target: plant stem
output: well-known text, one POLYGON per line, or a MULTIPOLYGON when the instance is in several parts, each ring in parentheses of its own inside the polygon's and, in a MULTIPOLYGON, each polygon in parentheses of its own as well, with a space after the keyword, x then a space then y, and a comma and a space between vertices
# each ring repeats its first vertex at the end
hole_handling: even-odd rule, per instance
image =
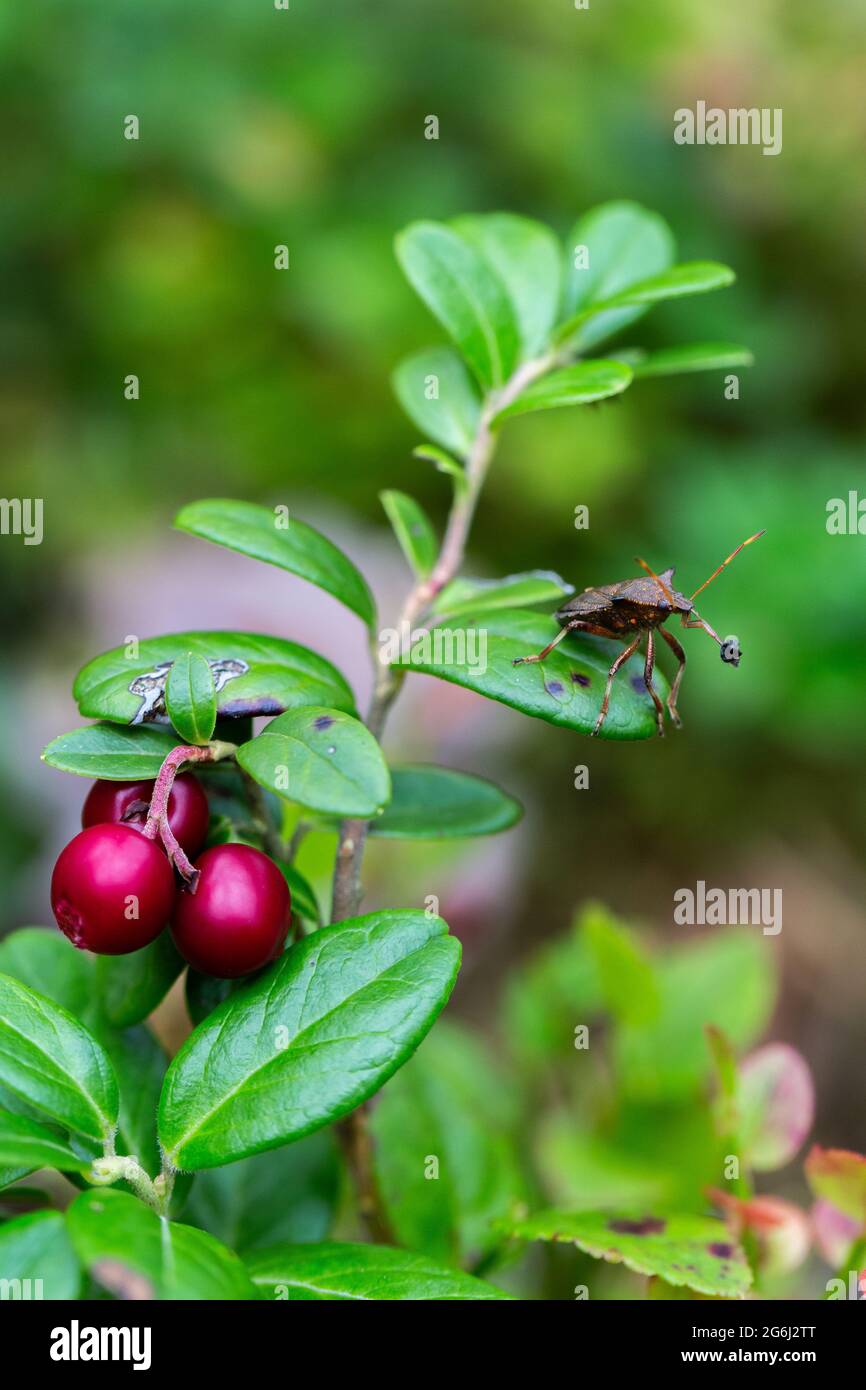
MULTIPOLYGON (((403 604, 397 624, 399 630, 429 616, 440 592, 457 574, 462 564, 475 512, 498 439, 493 417, 554 364, 552 354, 523 363, 500 391, 488 397, 481 412, 478 427, 466 459, 466 487, 455 493, 438 557, 428 578, 419 581, 409 592, 403 604)), ((371 1240, 390 1240, 388 1222, 376 1187, 365 1102, 338 1124, 337 1131, 355 1183, 361 1217, 371 1240)), ((339 923, 356 914, 363 898, 361 871, 369 822, 355 819, 341 823, 333 882, 331 923, 339 923)), ((372 649, 377 675, 365 724, 380 742, 389 713, 402 685, 404 672, 389 665, 374 642, 372 649)))
POLYGON ((146 837, 154 840, 159 836, 170 860, 194 892, 198 875, 171 830, 168 819, 168 804, 175 779, 181 766, 188 762, 212 762, 234 756, 237 745, 220 741, 215 741, 203 746, 177 746, 165 758, 155 781, 147 820, 143 832, 146 837))

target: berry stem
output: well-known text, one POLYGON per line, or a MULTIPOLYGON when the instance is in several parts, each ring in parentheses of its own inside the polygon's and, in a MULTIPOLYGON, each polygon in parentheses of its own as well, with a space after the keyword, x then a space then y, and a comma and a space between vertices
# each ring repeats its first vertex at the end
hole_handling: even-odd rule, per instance
POLYGON ((215 762, 236 755, 237 745, 217 740, 203 746, 190 746, 178 745, 165 758, 155 781, 147 820, 143 832, 146 837, 153 840, 160 838, 170 861, 189 885, 191 891, 195 891, 198 875, 170 828, 168 818, 168 804, 175 779, 183 764, 197 762, 215 762))

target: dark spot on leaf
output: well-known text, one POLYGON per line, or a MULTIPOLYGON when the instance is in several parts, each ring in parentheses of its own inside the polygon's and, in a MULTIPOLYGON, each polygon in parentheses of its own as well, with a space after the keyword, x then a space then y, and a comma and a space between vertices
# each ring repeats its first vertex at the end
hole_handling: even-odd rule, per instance
POLYGON ((554 695, 559 695, 563 693, 564 688, 561 682, 557 681, 551 681, 547 686, 548 692, 554 695))
POLYGON ((219 706, 218 711, 220 717, 242 717, 281 713, 285 710, 283 705, 272 697, 263 696, 257 698, 239 699, 219 706))
POLYGON ((313 722, 313 727, 317 730, 325 730, 331 727, 335 722, 332 716, 327 715, 323 715, 316 718, 313 722))
POLYGON ((655 1234, 661 1234, 665 1229, 666 1223, 663 1219, 648 1217, 639 1220, 617 1219, 608 1222, 608 1229, 617 1233, 641 1236, 655 1234))
POLYGON ((571 678, 572 682, 583 687, 588 687, 591 682, 589 676, 576 672, 571 672, 571 678))
POLYGON ((631 683, 634 689, 639 692, 643 692, 646 689, 643 677, 638 675, 633 675, 631 678, 631 683))
POLYGON ((722 1259, 728 1259, 734 1254, 733 1246, 724 1242, 717 1242, 710 1244, 709 1249, 710 1253, 722 1259))

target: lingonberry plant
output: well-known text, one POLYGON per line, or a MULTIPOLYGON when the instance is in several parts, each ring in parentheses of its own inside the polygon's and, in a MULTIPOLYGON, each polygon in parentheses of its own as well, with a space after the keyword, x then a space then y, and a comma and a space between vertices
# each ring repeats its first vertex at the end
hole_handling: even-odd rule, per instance
MULTIPOLYGON (((790 1055, 737 1057, 767 1022, 768 965, 750 950, 688 966, 686 989, 678 956, 654 964, 638 938, 594 908, 561 947, 515 980, 505 1004, 513 1073, 506 1082, 480 1042, 454 1024, 441 1024, 413 1057, 449 998, 461 951, 440 917, 411 906, 360 914, 365 840, 483 835, 507 829, 521 815, 517 802, 491 782, 449 768, 388 766, 380 741, 408 670, 419 669, 566 729, 592 733, 615 643, 571 634, 537 665, 515 661, 552 643, 558 625, 539 608, 561 605, 572 590, 547 571, 482 582, 460 575, 473 517, 501 431, 515 415, 605 400, 643 377, 748 364, 748 352, 725 342, 588 355, 659 301, 730 284, 733 273, 714 262, 675 263, 672 237, 661 217, 624 202, 581 217, 562 250, 547 227, 506 213, 411 225, 397 240, 399 263, 454 343, 419 352, 396 369, 396 395, 425 438, 414 453, 447 475, 452 499, 441 543, 422 508, 402 490, 383 494, 384 508, 414 576, 395 627, 411 639, 395 651, 381 636, 372 593, 354 564, 323 535, 285 510, 214 498, 186 505, 174 522, 182 531, 299 575, 348 607, 369 629, 376 687, 363 719, 347 681, 329 661, 288 638, 232 631, 193 631, 129 642, 86 663, 72 688, 81 715, 98 721, 54 739, 43 755, 53 768, 97 780, 85 798, 82 832, 59 854, 50 896, 61 934, 25 927, 0 945, 0 1179, 9 1199, 33 1205, 0 1227, 0 1272, 20 1278, 37 1262, 53 1298, 93 1293, 164 1298, 506 1298, 495 1277, 527 1240, 558 1240, 650 1276, 652 1294, 740 1295, 765 1269, 773 1199, 755 1199, 750 1172, 778 1165, 802 1141, 810 1087, 790 1055), (337 835, 329 924, 295 860, 297 814, 337 835), (145 1022, 183 970, 192 1031, 169 1063, 145 1022), (607 1014, 612 1052, 576 1071, 578 1024, 607 1014), (81 1192, 61 1213, 27 1176, 47 1167, 61 1170, 81 1192), (698 1125, 685 1165, 670 1160, 672 1122, 698 1125), (484 635, 487 660, 473 663, 455 636, 484 635), (562 1097, 580 1094, 581 1125, 565 1123, 562 1097), (543 1068, 559 1074, 554 1109, 544 1106, 543 1068), (802 1082, 793 1114, 784 1111, 792 1066, 802 1082), (515 1132, 534 1120, 533 1152, 517 1150, 515 1132), (719 1077, 715 1102, 703 1095, 713 1057, 719 1077), (725 969, 740 971, 734 988, 712 992, 725 969), (252 717, 271 719, 253 736, 252 717)), ((628 740, 654 736, 657 714, 639 662, 613 690, 601 737, 628 740)), ((820 1155, 815 1186, 862 1239, 864 1209, 820 1155)), ((558 1296, 549 1276, 530 1292, 558 1296)))

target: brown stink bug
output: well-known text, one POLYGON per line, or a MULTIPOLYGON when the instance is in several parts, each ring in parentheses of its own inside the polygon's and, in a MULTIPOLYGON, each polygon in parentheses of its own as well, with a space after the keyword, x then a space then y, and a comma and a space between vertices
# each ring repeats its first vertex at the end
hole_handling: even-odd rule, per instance
POLYGON ((598 735, 607 715, 612 682, 620 668, 637 651, 645 632, 647 636, 644 682, 655 704, 659 736, 664 736, 664 706, 652 683, 655 654, 655 630, 659 631, 678 659, 679 664, 667 701, 668 712, 675 727, 682 727, 677 710, 677 700, 686 658, 680 642, 662 626, 672 614, 680 614, 683 628, 703 628, 718 644, 722 662, 738 666, 741 654, 738 638, 732 635, 722 640, 694 608, 693 601, 744 548, 766 533, 762 530, 743 541, 691 596, 687 597, 672 588, 673 566, 657 575, 641 558, 635 560, 649 576, 588 588, 572 598, 554 614, 562 630, 540 653, 515 659, 514 665, 542 661, 568 633, 580 631, 629 643, 610 666, 603 699, 592 735, 598 735))

